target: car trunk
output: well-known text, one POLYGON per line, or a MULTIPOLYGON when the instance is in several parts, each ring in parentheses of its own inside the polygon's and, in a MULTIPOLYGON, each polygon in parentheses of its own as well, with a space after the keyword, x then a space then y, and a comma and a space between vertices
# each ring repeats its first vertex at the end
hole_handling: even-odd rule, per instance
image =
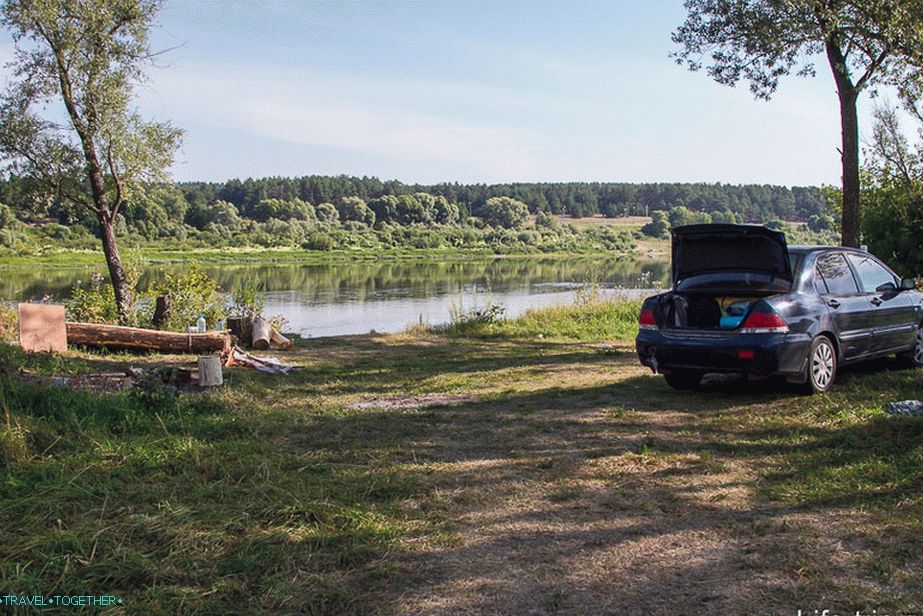
POLYGON ((760 226, 742 225, 694 225, 675 228, 672 233, 673 277, 673 291, 662 295, 660 301, 661 314, 666 327, 729 330, 738 328, 755 302, 773 295, 790 291, 793 278, 784 234, 760 226))
POLYGON ((660 295, 660 308, 665 328, 721 329, 726 330, 735 329, 740 326, 753 304, 767 296, 757 295, 744 296, 737 294, 719 293, 671 293, 660 295))

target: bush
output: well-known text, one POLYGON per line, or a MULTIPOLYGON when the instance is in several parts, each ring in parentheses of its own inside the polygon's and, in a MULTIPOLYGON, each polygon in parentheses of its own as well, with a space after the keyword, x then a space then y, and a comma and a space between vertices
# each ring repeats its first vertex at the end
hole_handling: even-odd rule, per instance
POLYGON ((265 293, 261 284, 253 281, 247 281, 239 284, 233 291, 231 301, 230 312, 232 315, 248 317, 252 319, 262 315, 265 304, 265 293))
POLYGON ((528 207, 524 203, 508 197, 492 197, 480 208, 479 213, 480 217, 488 224, 495 227, 501 227, 509 229, 520 227, 528 219, 528 207))
POLYGON ((339 213, 333 204, 327 203, 321 203, 316 208, 316 215, 319 222, 330 224, 337 223, 339 220, 339 213))
POLYGON ((192 262, 187 273, 176 276, 166 274, 163 281, 152 288, 153 294, 170 296, 170 309, 162 329, 177 331, 184 331, 187 326, 195 324, 200 315, 204 316, 209 327, 213 327, 219 320, 226 318, 225 299, 216 281, 208 276, 197 262, 192 262))
POLYGON ((16 309, 12 305, 0 300, 0 341, 11 341, 15 340, 17 333, 17 329, 18 317, 16 309))
POLYGON ((0 230, 9 229, 16 223, 16 218, 11 208, 0 201, 0 230))
POLYGON ((85 287, 79 281, 71 291, 70 298, 64 302, 69 320, 93 323, 109 323, 113 324, 119 322, 114 293, 111 286, 101 274, 94 272, 85 287))
POLYGON ((663 238, 668 236, 670 226, 667 214, 662 211, 654 211, 651 216, 652 221, 642 226, 641 231, 644 235, 655 238, 663 238))
POLYGON ((360 197, 344 197, 337 208, 340 220, 344 222, 352 221, 362 223, 369 226, 374 225, 376 218, 375 214, 360 197))
MULTIPOLYGON (((328 251, 333 250, 336 246, 336 241, 328 234, 320 231, 311 233, 301 245, 303 249, 308 250, 328 251)), ((318 212, 320 212, 320 205, 318 208, 318 212)))

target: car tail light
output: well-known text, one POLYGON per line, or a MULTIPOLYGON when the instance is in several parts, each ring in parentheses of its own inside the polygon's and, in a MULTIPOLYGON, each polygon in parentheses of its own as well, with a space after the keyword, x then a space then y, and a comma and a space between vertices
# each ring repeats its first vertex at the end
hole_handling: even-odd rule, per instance
POLYGON ((787 333, 789 329, 784 319, 772 310, 768 311, 751 312, 746 318, 741 326, 740 332, 749 334, 760 333, 787 333))
POLYGON ((639 319, 639 329, 644 330, 657 330, 657 324, 652 309, 644 309, 640 312, 639 319))

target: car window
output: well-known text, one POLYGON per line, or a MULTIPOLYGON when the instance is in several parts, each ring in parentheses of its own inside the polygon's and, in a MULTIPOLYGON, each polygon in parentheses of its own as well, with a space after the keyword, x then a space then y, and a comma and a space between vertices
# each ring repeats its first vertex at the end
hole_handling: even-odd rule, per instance
POLYGON ((859 279, 860 285, 864 293, 873 293, 883 284, 888 283, 897 286, 894 276, 872 257, 867 255, 849 254, 848 258, 855 269, 859 279))
POLYGON ((858 290, 852 273, 842 254, 836 253, 829 253, 817 258, 817 274, 824 284, 821 288, 825 285, 828 292, 834 295, 850 295, 857 294, 858 290))

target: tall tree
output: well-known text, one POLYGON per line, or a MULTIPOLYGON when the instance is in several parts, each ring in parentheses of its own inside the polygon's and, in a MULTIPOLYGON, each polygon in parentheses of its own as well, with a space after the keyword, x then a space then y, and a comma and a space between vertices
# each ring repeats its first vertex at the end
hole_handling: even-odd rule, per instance
POLYGON ((131 106, 133 88, 144 79, 143 68, 153 60, 148 38, 150 26, 160 4, 159 0, 5 0, 0 9, 0 21, 12 31, 16 44, 13 81, 0 102, 0 157, 13 172, 38 179, 41 185, 58 199, 67 200, 89 209, 95 215, 121 321, 129 320, 133 298, 119 254, 114 228, 121 205, 127 200, 137 198, 146 183, 162 179, 181 140, 181 132, 168 123, 144 121, 131 106))
POLYGON ((843 193, 841 239, 845 246, 857 246, 859 239, 859 137, 857 98, 863 90, 879 85, 903 85, 913 76, 915 67, 923 67, 923 0, 686 0, 687 19, 673 34, 673 41, 684 47, 673 57, 693 70, 699 69, 709 60, 708 72, 717 82, 732 86, 746 78, 755 97, 767 99, 775 92, 780 78, 793 72, 803 76, 814 76, 816 57, 826 57, 838 90, 842 137, 842 171, 843 193))

